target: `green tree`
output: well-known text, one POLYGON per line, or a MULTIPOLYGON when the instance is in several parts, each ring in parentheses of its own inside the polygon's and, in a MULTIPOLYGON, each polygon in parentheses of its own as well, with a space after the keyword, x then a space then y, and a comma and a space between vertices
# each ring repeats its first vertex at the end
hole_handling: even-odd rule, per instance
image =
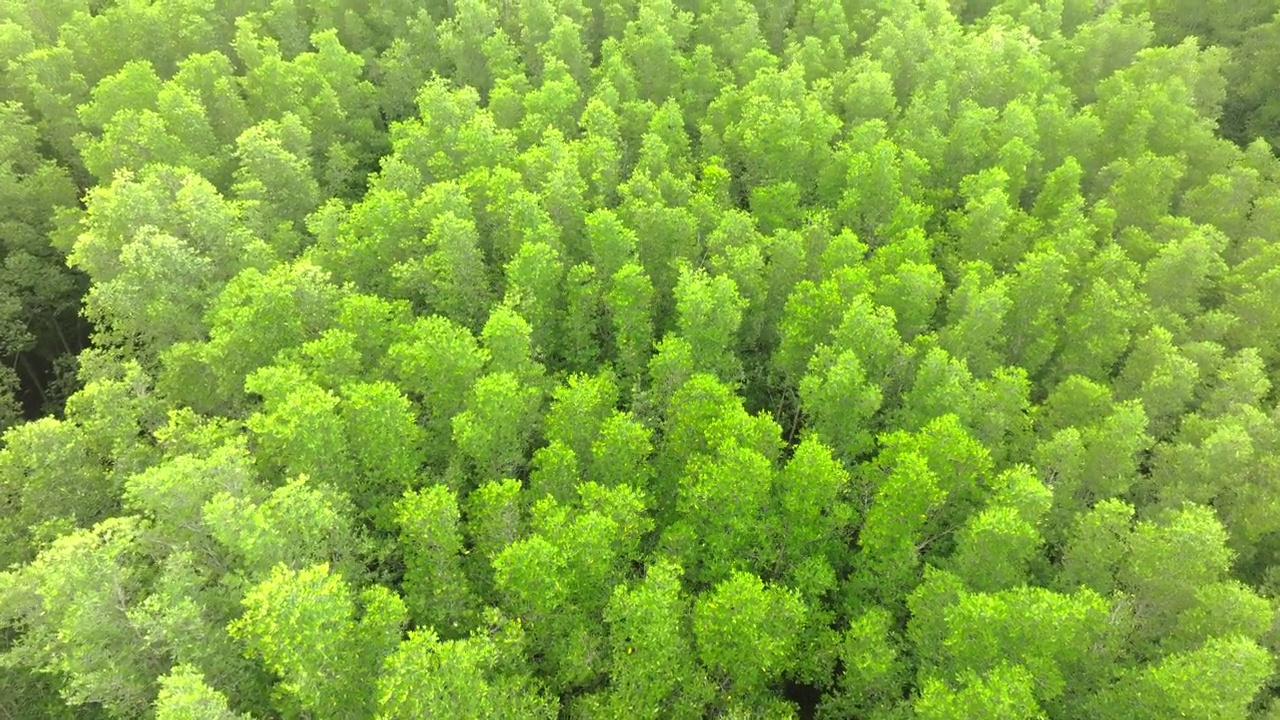
POLYGON ((432 630, 415 630, 386 658, 378 684, 378 717, 409 719, 428 715, 462 719, 502 716, 537 718, 551 718, 555 716, 553 703, 528 679, 504 673, 504 656, 512 651, 509 645, 522 643, 518 624, 513 632, 504 628, 503 632, 516 636, 492 638, 481 635, 459 640, 440 641, 432 630))
POLYGON ((371 715, 376 699, 375 679, 384 659, 397 649, 407 610, 398 596, 379 586, 372 586, 356 594, 341 575, 331 573, 326 563, 297 570, 278 565, 265 580, 250 590, 244 598, 245 614, 231 626, 232 633, 244 641, 249 651, 283 680, 285 707, 337 717, 355 717, 371 715))
POLYGON ((531 327, 534 352, 537 357, 545 359, 560 355, 561 324, 558 319, 564 314, 565 296, 565 270, 559 254, 553 247, 544 243, 527 243, 522 246, 506 268, 506 296, 508 304, 528 321, 531 327))
POLYGON ((1102 501, 1085 513, 1079 514, 1065 545, 1057 582, 1062 588, 1070 590, 1083 585, 1102 595, 1109 595, 1115 591, 1120 570, 1128 555, 1135 508, 1119 500, 1109 499, 1102 501))
POLYGON ((654 335, 653 301, 655 289, 651 280, 642 267, 634 263, 627 263, 611 277, 611 287, 606 296, 617 350, 620 375, 633 383, 638 382, 649 364, 649 357, 653 349, 654 335))
POLYGON ((470 625, 475 608, 475 600, 463 571, 462 556, 464 549, 457 496, 448 488, 440 484, 420 491, 408 491, 395 505, 395 521, 399 527, 400 547, 405 556, 406 574, 403 585, 406 604, 415 622, 422 627, 434 628, 435 632, 449 636, 461 635, 464 629, 470 625))
POLYGON ((1004 343, 1006 317, 1012 306, 1002 279, 997 279, 989 266, 979 261, 965 266, 963 278, 948 300, 948 319, 940 334, 940 344, 954 356, 964 360, 975 377, 984 378, 1002 364, 1001 347, 1004 343))
POLYGON ((821 717, 837 717, 847 713, 863 713, 871 715, 882 710, 890 710, 902 699, 902 688, 907 678, 901 642, 893 628, 893 617, 881 607, 872 607, 851 618, 848 626, 842 633, 839 651, 844 670, 840 677, 837 692, 823 697, 818 711, 821 717))
POLYGON ((684 269, 681 273, 675 291, 678 332, 694 351, 697 370, 717 375, 723 382, 736 383, 742 374, 741 362, 737 356, 738 334, 746 304, 733 280, 724 276, 712 277, 701 271, 684 269))
POLYGON ((304 219, 320 205, 320 189, 311 167, 311 134, 295 114, 286 113, 280 121, 266 120, 248 129, 236 139, 236 154, 239 162, 234 177, 232 192, 242 205, 246 226, 258 236, 267 240, 281 257, 292 257, 304 243, 304 219))
POLYGON ((203 521, 212 536, 231 553, 235 569, 249 579, 261 579, 279 566, 294 571, 318 563, 331 561, 343 571, 354 575, 356 542, 348 505, 343 496, 324 486, 314 486, 304 477, 278 487, 265 498, 235 495, 226 491, 220 492, 208 500, 201 509, 203 521))
POLYGON ((469 393, 463 409, 452 420, 454 442, 460 452, 470 463, 481 480, 495 480, 512 475, 524 464, 529 443, 532 439, 539 417, 542 395, 538 388, 524 385, 518 377, 508 372, 496 372, 479 377, 469 393))
POLYGON ((387 360, 393 376, 401 389, 416 401, 419 420, 425 431, 424 455, 429 465, 439 467, 452 449, 452 418, 464 409, 469 394, 482 372, 490 354, 479 346, 474 334, 463 327, 439 315, 416 319, 400 337, 394 337, 387 351, 387 360))
MULTIPOLYGON (((328 274, 307 261, 278 265, 266 273, 251 268, 233 278, 214 301, 205 316, 210 327, 208 343, 200 348, 205 362, 217 379, 217 391, 223 403, 237 404, 243 396, 242 384, 253 371, 270 364, 279 351, 298 345, 317 336, 332 323, 341 290, 333 285, 328 274)), ((184 389, 170 385, 182 398, 184 389)))
POLYGON ((108 339, 135 342, 157 351, 176 341, 199 339, 208 328, 206 311, 224 286, 242 270, 266 271, 273 257, 268 247, 245 229, 234 207, 208 181, 188 170, 155 166, 136 175, 126 173, 94 188, 86 198, 87 212, 68 258, 69 263, 87 273, 94 285, 86 300, 86 309, 108 339))
POLYGON ((155 704, 155 714, 158 720, 244 720, 247 715, 233 713, 224 694, 210 687, 201 673, 190 666, 178 666, 161 678, 159 694, 155 704))
POLYGON ((884 401, 880 387, 870 382, 856 352, 846 351, 838 354, 824 346, 811 359, 809 373, 801 380, 799 388, 801 404, 809 421, 809 425, 821 439, 835 448, 839 457, 851 464, 874 447, 875 416, 884 401))
POLYGON ((767 586, 757 577, 749 573, 736 572, 698 598, 693 615, 693 630, 700 659, 711 675, 713 682, 720 682, 722 689, 717 703, 733 708, 735 694, 739 705, 750 706, 765 699, 770 685, 783 677, 794 664, 798 630, 804 619, 807 607, 795 593, 784 588, 767 586))
POLYGON ((1016 665, 997 667, 983 677, 971 672, 962 675, 959 690, 954 690, 946 683, 935 680, 927 681, 918 700, 914 705, 916 717, 932 720, 946 720, 978 716, 1011 720, 1034 720, 1045 717, 1031 690, 1034 679, 1026 669, 1016 665))
POLYGON ((421 470, 426 460, 423 451, 423 434, 411 403, 392 383, 382 381, 375 383, 361 383, 344 386, 338 410, 344 427, 345 444, 353 461, 355 475, 345 483, 349 493, 360 508, 384 528, 390 528, 391 503, 395 497, 422 484, 421 470))
POLYGON ((485 587, 492 586, 491 563, 505 548, 526 533, 525 505, 521 483, 513 478, 499 481, 491 481, 478 486, 466 499, 466 520, 465 529, 479 567, 475 568, 485 587))
POLYGON ((615 590, 603 617, 609 626, 612 657, 611 681, 606 706, 612 712, 636 717, 655 718, 670 715, 682 716, 699 714, 709 698, 711 687, 694 654, 690 601, 682 591, 680 566, 670 563, 658 563, 648 567, 643 580, 631 587, 620 585, 615 590))
POLYGON ((774 516, 778 561, 772 575, 785 577, 811 559, 820 558, 833 568, 841 567, 845 563, 844 552, 850 531, 858 524, 857 509, 851 501, 851 482, 848 474, 837 460, 834 452, 819 440, 808 438, 800 442, 776 479, 773 490, 777 501, 774 516))
POLYGON ((61 699, 72 707, 98 704, 118 716, 144 714, 156 696, 155 678, 168 667, 163 651, 147 644, 129 607, 142 596, 146 570, 136 543, 144 524, 138 517, 115 517, 89 528, 67 533, 46 547, 34 562, 17 571, 0 575, 0 605, 5 628, 22 627, 21 640, 12 644, 0 658, 5 668, 31 668, 59 678, 61 699))
POLYGON ((1170 657, 1157 664, 1125 674, 1113 689, 1100 697, 1095 706, 1099 711, 1118 718, 1151 718, 1201 714, 1227 718, 1243 718, 1249 715, 1249 707, 1271 670, 1272 661, 1267 652, 1247 638, 1211 640, 1198 650, 1170 657), (1220 680, 1214 683, 1191 682, 1196 677, 1213 677, 1220 680))

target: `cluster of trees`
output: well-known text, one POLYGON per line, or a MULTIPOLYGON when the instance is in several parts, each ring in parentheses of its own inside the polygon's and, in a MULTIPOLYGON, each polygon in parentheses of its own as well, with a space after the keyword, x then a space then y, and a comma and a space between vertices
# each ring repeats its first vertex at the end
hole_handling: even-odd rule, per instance
POLYGON ((1273 0, 271 0, 0 0, 0 717, 311 718, 1055 718, 1280 718, 1280 412, 1273 380, 1280 365, 1280 85, 1280 4, 1273 0))

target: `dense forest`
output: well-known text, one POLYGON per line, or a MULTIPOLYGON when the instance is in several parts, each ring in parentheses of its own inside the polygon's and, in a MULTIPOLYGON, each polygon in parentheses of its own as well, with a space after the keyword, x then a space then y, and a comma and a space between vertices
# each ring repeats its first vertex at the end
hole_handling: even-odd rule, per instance
POLYGON ((1280 719, 1280 0, 0 0, 0 718, 155 718, 159 720, 495 718, 1280 719))

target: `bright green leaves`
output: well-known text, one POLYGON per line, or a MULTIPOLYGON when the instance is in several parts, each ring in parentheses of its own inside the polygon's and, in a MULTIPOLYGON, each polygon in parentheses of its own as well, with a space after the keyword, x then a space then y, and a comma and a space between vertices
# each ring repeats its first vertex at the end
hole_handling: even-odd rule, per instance
POLYGON ((954 415, 943 415, 915 434, 898 432, 879 439, 884 449, 874 461, 864 466, 854 492, 863 493, 865 519, 857 539, 863 550, 856 558, 855 587, 889 606, 897 605, 917 584, 922 553, 944 555, 954 539, 950 538, 982 501, 991 466, 989 454, 958 422, 954 415))
POLYGON ((139 171, 151 164, 187 167, 217 183, 225 179, 225 156, 219 157, 219 143, 200 98, 174 82, 162 83, 149 61, 130 61, 114 74, 104 79, 93 89, 91 101, 79 109, 83 127, 101 136, 83 134, 76 138, 86 167, 101 183, 109 182, 119 170, 139 171))
MULTIPOLYGON (((724 91, 709 110, 708 117, 724 146, 717 145, 713 151, 744 167, 743 184, 748 188, 784 181, 794 182, 801 189, 801 197, 807 200, 817 194, 816 179, 821 176, 823 165, 834 160, 830 145, 839 131, 839 120, 824 109, 818 95, 805 87, 802 69, 794 65, 780 71, 771 68, 761 70, 740 89, 724 91)), ((739 72, 746 72, 745 67, 735 65, 739 72)), ((740 5, 733 0, 725 5, 740 5)))
POLYGON ((1150 642, 1168 633, 1177 615, 1195 604, 1196 591, 1207 584, 1224 579, 1232 559, 1230 551, 1226 546, 1226 532, 1210 508, 1189 506, 1170 515, 1161 523, 1144 522, 1137 525, 1129 542, 1129 555, 1119 581, 1134 594, 1139 606, 1139 638, 1150 642))
POLYGON ((924 587, 911 600, 915 616, 910 626, 922 658, 921 679, 946 679, 953 683, 973 685, 975 678, 1011 665, 1022 666, 1037 682, 1029 689, 1036 701, 1047 708, 1071 707, 1104 683, 1111 658, 1108 653, 1115 644, 1108 618, 1109 609, 1101 597, 1089 591, 1064 596, 1037 588, 1019 588, 992 594, 969 594, 962 591, 948 603, 940 616, 936 607, 917 606, 929 596, 924 587))
MULTIPOLYGON (((1275 461, 1270 446, 1273 426, 1259 413, 1243 405, 1237 405, 1228 413, 1215 417, 1193 414, 1185 417, 1182 428, 1172 442, 1158 445, 1153 454, 1149 492, 1157 497, 1160 506, 1174 508, 1187 501, 1213 505, 1232 535, 1231 545, 1240 557, 1240 566, 1251 565, 1255 571, 1270 561, 1271 551, 1253 541, 1270 533, 1272 517, 1268 510, 1274 491, 1267 474, 1275 461)), ((1226 382, 1229 371, 1225 367, 1220 373, 1226 382)), ((1260 389, 1255 385, 1253 390, 1239 389, 1246 394, 1260 389)))
POLYGON ((273 475, 291 477, 306 474, 331 487, 342 487, 355 470, 346 441, 342 419, 338 415, 339 398, 329 391, 306 381, 295 381, 292 387, 282 376, 289 371, 272 367, 252 375, 247 384, 250 391, 263 395, 265 399, 264 409, 249 418, 248 425, 261 447, 260 464, 275 471, 273 475))
POLYGON ((545 422, 547 439, 562 442, 574 451, 580 462, 587 463, 592 457, 592 447, 604 424, 613 414, 618 401, 618 391, 614 378, 606 373, 592 377, 578 375, 570 376, 567 383, 554 391, 553 400, 545 422))
POLYGON ((694 354, 696 371, 715 375, 728 384, 737 382, 742 374, 741 362, 737 355, 739 332, 746 304, 733 280, 725 276, 709 276, 702 270, 682 270, 675 289, 677 328, 681 338, 688 342, 694 354))
POLYGON ((1118 500, 1111 499, 1100 502, 1087 512, 1079 514, 1065 546, 1057 585, 1069 590, 1081 586, 1087 587, 1102 595, 1109 595, 1117 588, 1117 577, 1128 551, 1134 508, 1118 500))
POLYGON ((342 388, 342 402, 339 408, 346 446, 354 464, 354 474, 343 484, 355 501, 380 524, 389 527, 388 517, 394 496, 421 484, 420 470, 424 463, 423 434, 410 401, 390 382, 348 384, 342 388))
POLYGON ((121 248, 119 259, 122 272, 111 280, 95 285, 88 298, 93 316, 101 318, 110 334, 113 330, 122 338, 140 338, 154 343, 154 347, 163 347, 178 341, 198 338, 205 331, 199 315, 210 296, 209 277, 216 274, 213 263, 181 239, 145 227, 121 248))
POLYGON ((649 460, 653 449, 652 432, 630 415, 615 411, 610 417, 603 422, 592 446, 591 460, 587 468, 587 478, 607 487, 622 484, 628 484, 639 489, 647 488, 654 472, 649 460))
POLYGON ((246 68, 241 83, 250 112, 258 119, 281 120, 288 112, 297 115, 313 134, 313 165, 326 195, 344 197, 363 186, 362 172, 373 166, 373 161, 384 149, 385 140, 380 130, 375 87, 363 77, 364 59, 344 48, 335 30, 324 30, 311 35, 308 49, 285 61, 277 41, 258 36, 252 22, 242 20, 236 24, 235 52, 246 68))
MULTIPOLYGON (((699 373, 683 384, 671 398, 664 428, 664 441, 658 450, 654 496, 659 513, 664 517, 682 502, 687 509, 697 506, 697 513, 685 519, 690 523, 730 524, 751 533, 762 534, 765 529, 752 527, 750 518, 764 512, 774 463, 782 446, 781 430, 772 419, 764 415, 749 416, 728 388, 710 376, 699 373), (749 493, 733 515, 717 518, 718 507, 699 505, 689 493, 698 488, 697 493, 710 493, 704 500, 733 495, 737 486, 749 493), (760 473, 752 476, 734 475, 733 464, 760 473), (722 460, 733 457, 732 464, 726 465, 722 460)), ((712 560, 717 564, 737 560, 722 557, 712 560)), ((745 537, 731 542, 742 543, 745 537)))
POLYGON ((681 560, 690 568, 690 577, 696 582, 710 584, 726 577, 735 569, 762 567, 770 556, 767 525, 774 472, 769 459, 757 451, 729 439, 711 455, 692 458, 682 479, 676 509, 698 541, 686 541, 681 560))
POLYGON ((1151 440, 1146 431, 1148 419, 1140 403, 1132 402, 1114 404, 1107 388, 1079 377, 1072 377, 1059 384, 1042 407, 1040 431, 1044 437, 1032 455, 1044 482, 1055 490, 1055 505, 1049 526, 1052 538, 1067 528, 1067 519, 1100 501, 1123 495, 1131 488, 1138 475, 1142 453, 1150 446, 1151 440))
POLYGON ((375 690, 373 681, 384 658, 397 648, 405 618, 405 606, 396 595, 377 585, 360 592, 358 598, 342 576, 330 573, 327 563, 297 570, 277 566, 266 579, 244 597, 245 614, 231 626, 233 634, 243 639, 251 652, 282 679, 282 689, 288 693, 289 703, 298 709, 337 718, 367 717, 373 714, 375 690))
POLYGON ((1131 644, 1139 657, 1159 657, 1196 648, 1216 638, 1247 638, 1258 641, 1267 630, 1272 612, 1264 600, 1226 575, 1234 557, 1227 545, 1226 531, 1211 509, 1193 504, 1132 525, 1133 508, 1117 501, 1107 501, 1082 516, 1068 543, 1059 582, 1062 586, 1087 585, 1101 592, 1123 591, 1131 604, 1131 644))
POLYGON ((642 267, 634 263, 626 263, 610 279, 610 286, 606 296, 617 352, 619 373, 630 382, 637 382, 647 366, 653 346, 654 332, 654 284, 642 267))
POLYGON ((1248 241, 1241 249, 1242 258, 1232 269, 1224 285, 1227 297, 1226 308, 1241 321, 1230 329, 1229 338, 1240 347, 1255 347, 1268 362, 1274 363, 1280 356, 1280 349, 1274 341, 1274 328, 1280 327, 1280 315, 1276 311, 1275 305, 1269 302, 1273 289, 1280 281, 1280 272, 1276 271, 1275 258, 1277 251, 1271 244, 1258 241, 1248 241))
POLYGON ((1136 342, 1115 383, 1119 395, 1122 399, 1139 398, 1148 417, 1151 434, 1158 439, 1172 434, 1173 426, 1191 403, 1199 379, 1199 368, 1175 348, 1171 334, 1162 327, 1157 326, 1136 342))
POLYGON ((698 600, 693 614, 693 629, 699 656, 715 682, 721 683, 720 703, 731 708, 736 703, 749 707, 765 699, 770 684, 780 679, 792 666, 800 627, 805 619, 806 607, 796 594, 783 588, 767 586, 757 577, 748 573, 735 572, 698 600))
POLYGON ((1169 316, 1190 323, 1206 310, 1206 303, 1213 288, 1219 286, 1228 269, 1221 255, 1229 242, 1227 237, 1210 226, 1185 226, 1177 228, 1179 236, 1164 243, 1144 267, 1143 288, 1151 303, 1161 319, 1169 316))
POLYGON ((774 482, 777 551, 780 558, 778 576, 786 576, 788 571, 816 558, 822 558, 833 568, 842 565, 849 530, 857 523, 857 512, 850 500, 850 478, 830 448, 810 437, 802 441, 774 482))
POLYGON ((546 243, 527 243, 522 246, 506 268, 507 282, 507 302, 531 325, 533 346, 538 357, 547 358, 558 355, 561 329, 560 317, 564 314, 564 280, 565 270, 558 252, 546 243))
POLYGON ((1116 685, 1098 700, 1095 711, 1126 720, 1200 715, 1208 717, 1243 718, 1249 716, 1249 706, 1272 670, 1273 660, 1267 651, 1245 638, 1214 639, 1195 651, 1170 657, 1156 665, 1126 673, 1116 685), (1204 678, 1214 678, 1215 682, 1203 682, 1204 678))
POLYGON ((510 306, 505 304, 494 307, 480 334, 480 338, 489 355, 487 369, 491 372, 506 372, 532 384, 542 385, 545 367, 534 358, 534 347, 532 341, 532 328, 526 320, 510 306))
POLYGON ((494 710, 490 705, 490 689, 484 673, 493 665, 493 659, 483 646, 470 641, 439 641, 432 629, 413 631, 387 661, 388 673, 379 680, 379 695, 380 717, 405 719, 445 713, 442 717, 459 718, 480 718, 490 716, 494 710))
POLYGON ((1193 650, 1218 639, 1245 638, 1262 642, 1270 629, 1274 613, 1270 602, 1234 579, 1205 585, 1196 590, 1195 606, 1182 613, 1175 629, 1163 642, 1164 649, 1171 652, 1193 650))
POLYGON ((641 718, 657 718, 665 715, 690 716, 700 713, 711 688, 693 651, 690 603, 681 590, 680 567, 666 562, 648 566, 644 579, 633 587, 619 586, 615 590, 603 617, 609 626, 613 667, 606 706, 612 714, 641 718))
POLYGON ((935 680, 926 681, 918 701, 914 703, 915 717, 925 720, 956 720, 973 717, 997 718, 1001 720, 1038 720, 1045 717, 1035 698, 1033 687, 1035 679, 1027 670, 1019 666, 999 666, 983 676, 969 671, 961 676, 958 690, 953 689, 946 683, 935 680))
POLYGON ((952 216, 950 223, 956 236, 958 259, 967 262, 982 262, 992 267, 1003 269, 1013 264, 1024 251, 1018 241, 1026 242, 1019 235, 1017 226, 1018 218, 1007 190, 1011 179, 1001 168, 993 168, 966 177, 960 182, 959 193, 964 199, 963 209, 952 216))
POLYGON ((378 717, 388 720, 409 720, 426 716, 463 720, 478 720, 489 717, 551 718, 555 716, 553 704, 524 678, 505 673, 509 653, 520 650, 521 633, 518 626, 502 629, 505 636, 494 638, 477 634, 467 639, 440 641, 432 630, 414 630, 385 661, 383 673, 378 680, 378 717))
POLYGON ((506 547, 525 534, 525 522, 521 482, 511 479, 484 483, 471 492, 466 499, 466 534, 479 561, 479 573, 485 583, 492 580, 489 565, 506 547))
POLYGON ((57 539, 30 564, 17 572, 0 575, 0 617, 6 627, 23 627, 23 636, 0 657, 2 665, 28 666, 62 678, 62 700, 74 707, 96 702, 120 716, 143 714, 153 699, 155 679, 167 668, 162 652, 146 643, 126 604, 138 598, 145 580, 136 543, 141 527, 137 517, 111 518, 89 530, 76 530, 57 539))
POLYGON ((501 161, 514 156, 514 139, 510 133, 499 129, 488 112, 479 107, 479 98, 474 88, 451 89, 446 79, 431 79, 418 92, 417 101, 420 117, 398 123, 389 128, 394 158, 420 173, 421 182, 436 182, 458 178, 474 169, 500 167, 501 161))
POLYGON ((857 354, 851 350, 837 354, 824 346, 824 352, 813 355, 808 373, 800 383, 798 392, 810 426, 823 441, 831 445, 845 461, 851 463, 872 449, 874 425, 872 421, 883 401, 883 395, 879 387, 868 380, 867 375, 857 354))
POLYGON ((464 409, 452 419, 453 437, 459 451, 481 480, 495 480, 513 475, 524 464, 528 445, 532 438, 542 401, 542 390, 524 384, 519 377, 509 372, 496 372, 479 377, 467 397, 464 409))
POLYGON ((1014 587, 1028 580, 1028 567, 1035 558, 1042 541, 1033 524, 1027 522, 1012 508, 997 506, 988 509, 972 517, 962 530, 957 540, 956 553, 953 557, 953 571, 965 580, 968 586, 978 591, 992 591, 1014 587))
POLYGON ((529 487, 533 497, 539 499, 545 496, 551 496, 559 502, 567 502, 572 499, 574 491, 581 479, 579 456, 569 446, 558 440, 553 439, 549 444, 535 451, 532 457, 529 478, 529 487))
POLYGON ((1035 251, 1024 256, 1006 282, 1008 303, 1003 330, 1007 361, 1026 370, 1029 375, 1036 376, 1050 360, 1059 342, 1064 314, 1071 295, 1068 259, 1053 251, 1035 251))
POLYGON ((839 680, 838 692, 824 697, 819 709, 823 716, 838 716, 854 713, 872 714, 879 710, 888 710, 900 702, 903 684, 908 680, 900 641, 893 629, 893 618, 885 609, 872 607, 851 619, 840 640, 839 656, 844 668, 839 680))
POLYGON ((83 354, 81 376, 87 385, 68 400, 65 421, 47 418, 14 427, 4 434, 5 449, 0 450, 0 485, 7 510, 0 525, 6 549, 0 558, 6 564, 30 559, 40 546, 75 527, 88 527, 113 515, 119 507, 120 492, 128 477, 155 462, 158 456, 147 435, 162 423, 158 402, 151 390, 150 380, 136 363, 116 363, 92 353, 83 354))
POLYGON ((612 374, 605 373, 594 377, 573 375, 553 392, 553 401, 545 420, 545 434, 550 443, 533 454, 534 471, 529 479, 536 498, 549 493, 562 503, 573 499, 580 475, 609 487, 625 483, 644 489, 651 473, 646 461, 652 449, 649 431, 628 414, 615 410, 618 400, 618 389, 612 374))
MULTIPOLYGON (((840 194, 835 200, 835 218, 844 226, 878 246, 917 225, 929 214, 929 207, 915 200, 920 194, 919 184, 927 166, 915 152, 883 137, 884 124, 870 121, 861 127, 862 132, 874 132, 875 138, 866 149, 857 148, 847 157, 844 181, 838 186, 840 194)), ((886 99, 883 87, 876 87, 879 101, 893 104, 892 93, 886 99)), ((864 98, 850 98, 846 103, 866 101, 864 98)))
POLYGON ((41 541, 52 539, 36 529, 43 525, 57 534, 81 523, 91 523, 108 517, 116 505, 115 487, 103 474, 100 466, 89 449, 82 429, 68 422, 45 418, 10 429, 4 437, 6 447, 0 451, 0 475, 3 485, 6 510, 2 524, 5 550, 3 557, 5 566, 32 559, 39 544, 33 534, 41 541), (76 493, 65 492, 67 486, 75 487, 76 493))
POLYGON ((653 526, 644 511, 643 497, 625 485, 608 490, 589 483, 578 487, 581 503, 578 507, 564 507, 547 497, 534 506, 532 523, 535 534, 507 545, 493 560, 495 584, 506 608, 529 627, 530 641, 546 675, 558 691, 588 684, 605 670, 598 637, 590 631, 599 621, 613 588, 625 579, 633 562, 639 561, 639 541, 653 526))
POLYGON ((396 504, 395 520, 400 529, 400 546, 405 555, 406 573, 404 584, 406 604, 417 624, 448 636, 460 635, 472 620, 475 600, 470 591, 461 563, 464 548, 460 527, 460 514, 456 496, 446 486, 436 485, 421 491, 407 493, 396 504))
POLYGON ((209 182, 188 170, 157 166, 136 175, 125 174, 97 187, 86 197, 87 212, 68 261, 88 274, 95 284, 86 300, 88 312, 109 336, 127 341, 141 341, 155 353, 177 341, 198 339, 207 327, 203 313, 228 280, 247 267, 265 268, 272 258, 267 246, 252 237, 237 216, 236 210, 209 182))
POLYGON ((201 672, 189 666, 178 666, 160 679, 160 692, 155 704, 155 715, 158 720, 244 720, 249 716, 233 713, 229 707, 226 696, 209 686, 201 672))
POLYGON ((433 220, 425 242, 432 251, 418 271, 426 274, 413 278, 422 285, 420 292, 426 306, 463 325, 474 329, 481 326, 491 299, 479 237, 473 223, 469 219, 447 212, 433 220))
POLYGON ((1066 313, 1059 367, 1062 374, 1078 374, 1096 381, 1102 381, 1109 377, 1114 365, 1128 347, 1145 302, 1137 290, 1138 270, 1136 264, 1124 257, 1118 246, 1110 246, 1099 253, 1090 263, 1085 276, 1091 279, 1078 290, 1066 313))
POLYGON ((210 499, 202 509, 203 519, 211 534, 235 556, 250 578, 262 577, 279 565, 294 570, 325 561, 345 562, 352 559, 356 549, 351 520, 345 499, 328 487, 315 486, 302 477, 276 489, 261 502, 223 492, 210 499))
POLYGON ((408 327, 403 336, 395 339, 387 350, 387 360, 393 375, 402 389, 418 402, 421 421, 426 431, 424 450, 429 463, 438 467, 451 448, 451 419, 464 409, 470 392, 488 360, 489 354, 480 348, 475 338, 467 329, 437 315, 418 319, 408 327))
POLYGON ((862 549, 858 562, 871 574, 866 580, 869 589, 887 601, 893 601, 903 596, 915 583, 915 574, 918 563, 918 545, 923 539, 924 524, 930 512, 940 506, 946 496, 924 458, 912 453, 897 458, 892 470, 878 485, 876 496, 867 512, 866 519, 859 533, 859 543, 862 549))
POLYGON ((246 130, 236 141, 236 153, 239 165, 234 174, 233 194, 240 201, 246 224, 257 236, 268 241, 281 257, 292 257, 303 244, 304 219, 320 205, 321 195, 310 162, 312 137, 310 132, 297 116, 287 112, 280 121, 266 120, 246 130))
MULTIPOLYGON (((308 261, 279 265, 265 274, 253 268, 235 277, 212 305, 207 316, 210 327, 208 343, 202 349, 209 367, 218 380, 217 390, 226 401, 240 398, 244 381, 253 371, 270 364, 281 350, 297 346, 318 335, 333 322, 337 301, 343 292, 331 283, 328 274, 308 261)), ((185 394, 195 389, 182 389, 185 394)))
POLYGON ((891 259, 884 264, 873 295, 876 302, 893 310, 897 320, 896 327, 903 339, 908 341, 925 332, 930 327, 944 288, 944 280, 938 269, 932 264, 911 259, 891 259))
POLYGON ((621 38, 620 49, 633 69, 637 80, 637 94, 639 98, 658 104, 674 95, 681 77, 681 61, 692 30, 692 13, 683 12, 675 2, 638 2, 635 19, 628 23, 621 38))
POLYGON ((249 497, 258 492, 253 460, 243 442, 230 442, 207 453, 178 455, 129 478, 125 485, 124 500, 126 506, 149 517, 154 533, 175 545, 183 542, 200 543, 207 537, 207 531, 202 527, 205 504, 218 495, 224 493, 231 497, 249 497))
POLYGON ((985 377, 1003 364, 1001 348, 1004 343, 1005 318, 1013 305, 1007 295, 1006 285, 1002 278, 996 278, 989 265, 978 262, 965 265, 963 279, 948 300, 948 321, 940 336, 940 344, 954 356, 964 360, 973 374, 980 378, 985 377))
POLYGON ((1280 523, 1280 441, 1271 380, 1279 353, 1279 163, 1263 140, 1242 151, 1216 134, 1269 127, 1266 46, 1276 29, 1259 3, 1124 2, 1102 12, 1087 0, 928 2, 565 0, 387 2, 91 3, 30 1, 0 9, 0 426, 17 422, 17 398, 67 413, 6 430, 0 462, 0 564, 27 562, 0 576, 6 710, 58 693, 76 713, 162 717, 702 717, 1045 718, 1244 717, 1268 674, 1280 523), (99 351, 79 352, 78 289, 59 253, 90 282, 83 304, 99 351), (46 363, 77 351, 79 368, 46 363))

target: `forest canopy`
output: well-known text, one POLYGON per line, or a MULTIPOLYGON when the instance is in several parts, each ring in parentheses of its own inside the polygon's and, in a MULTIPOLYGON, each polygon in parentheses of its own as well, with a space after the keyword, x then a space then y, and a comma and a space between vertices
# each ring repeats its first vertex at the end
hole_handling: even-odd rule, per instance
POLYGON ((495 718, 1280 719, 1280 159, 1280 0, 0 0, 0 718, 495 718))

